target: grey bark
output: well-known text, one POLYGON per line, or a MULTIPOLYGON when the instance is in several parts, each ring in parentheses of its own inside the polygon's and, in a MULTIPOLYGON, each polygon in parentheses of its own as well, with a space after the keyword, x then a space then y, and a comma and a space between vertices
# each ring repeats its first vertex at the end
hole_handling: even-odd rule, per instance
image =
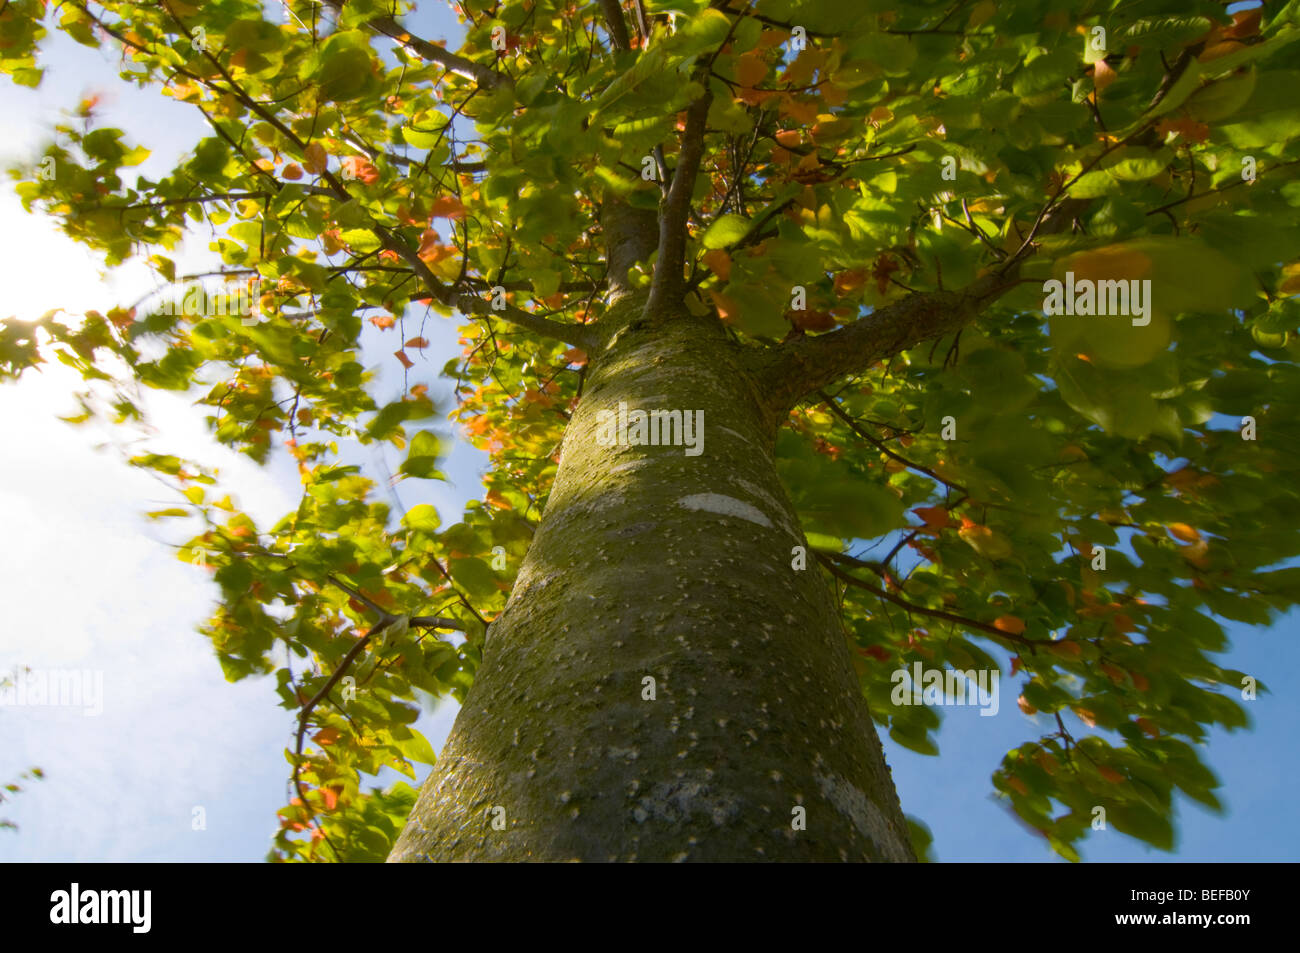
POLYGON ((389 861, 522 860, 565 861, 904 861, 914 859, 898 799, 861 691, 832 596, 813 559, 801 571, 792 567, 795 547, 808 547, 771 459, 777 415, 758 387, 761 370, 715 321, 694 320, 682 309, 643 316, 641 295, 617 304, 598 327, 603 341, 591 355, 587 389, 566 430, 555 487, 504 612, 490 628, 480 669, 439 760, 390 856, 389 861), (683 446, 600 445, 599 411, 616 411, 621 401, 630 409, 704 411, 703 453, 690 457, 683 446), (806 829, 797 829, 798 807, 805 811, 806 829))

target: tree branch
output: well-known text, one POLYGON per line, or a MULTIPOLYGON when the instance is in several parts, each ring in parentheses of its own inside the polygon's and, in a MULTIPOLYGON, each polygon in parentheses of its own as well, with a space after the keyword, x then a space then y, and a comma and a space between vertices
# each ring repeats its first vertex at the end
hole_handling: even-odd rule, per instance
POLYGON ((630 50, 630 38, 619 0, 600 0, 602 12, 615 46, 620 51, 630 50))
POLYGON ((694 186, 703 153, 705 127, 712 96, 706 87, 706 92, 689 107, 677 164, 667 196, 661 208, 659 227, 658 257, 646 307, 646 314, 652 314, 683 293, 687 223, 694 186))
POLYGON ((911 603, 884 590, 871 585, 835 565, 834 561, 817 551, 818 558, 831 574, 849 584, 867 591, 908 611, 920 615, 952 622, 965 628, 977 630, 1007 641, 1035 648, 1038 643, 1018 635, 1004 631, 993 626, 941 610, 932 609, 911 603))
POLYGON ((452 305, 464 313, 488 317, 497 317, 540 335, 576 345, 588 350, 595 348, 595 336, 590 326, 555 321, 508 304, 501 310, 494 309, 489 302, 475 295, 463 294, 453 296, 445 302, 452 305))
MULTIPOLYGON (((473 80, 486 89, 511 82, 509 77, 486 66, 467 59, 410 33, 390 15, 367 21, 368 27, 416 53, 423 58, 437 63, 456 75, 473 80)), ((344 5, 344 0, 326 0, 327 5, 340 13, 344 5)))
POLYGON ((862 429, 858 422, 842 409, 835 399, 820 389, 818 395, 827 407, 857 435, 887 456, 906 467, 921 473, 964 494, 968 494, 968 490, 963 486, 943 477, 933 470, 921 464, 911 461, 892 450, 883 443, 862 429))
MULTIPOLYGON (((295 756, 292 779, 304 810, 310 810, 300 777, 301 761, 305 738, 311 715, 320 702, 324 700, 376 634, 396 622, 399 617, 391 614, 365 596, 358 590, 343 582, 333 575, 328 575, 329 581, 380 615, 380 620, 350 648, 327 681, 304 706, 300 713, 295 744, 295 756)), ((415 617, 408 620, 410 624, 430 628, 443 628, 463 632, 463 623, 456 620, 433 617, 415 617)))
MULTIPOLYGON (((832 332, 811 337, 801 334, 759 356, 756 376, 762 392, 770 399, 780 421, 803 397, 925 341, 934 340, 961 330, 995 301, 1020 283, 1020 264, 1034 250, 1031 233, 1014 256, 959 291, 916 292, 832 332)), ((1040 210, 1033 233, 1046 236, 1067 228, 1089 199, 1061 198, 1064 188, 1040 210)))
POLYGON ((917 292, 829 333, 812 337, 800 334, 765 354, 757 374, 761 390, 768 396, 781 419, 803 396, 824 388, 840 378, 858 372, 922 342, 958 331, 1019 282, 1014 272, 1008 276, 986 275, 960 291, 917 292))

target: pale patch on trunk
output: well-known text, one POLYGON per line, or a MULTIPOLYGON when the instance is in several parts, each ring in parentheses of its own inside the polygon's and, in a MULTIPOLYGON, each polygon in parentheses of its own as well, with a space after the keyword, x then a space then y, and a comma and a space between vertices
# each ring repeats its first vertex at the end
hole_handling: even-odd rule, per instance
POLYGON ((739 518, 769 528, 774 528, 772 521, 758 508, 735 498, 715 493, 690 494, 677 500, 677 505, 693 510, 710 512, 715 514, 739 518))
POLYGON ((823 795, 847 818, 853 823, 854 827, 884 855, 881 859, 892 862, 907 862, 912 860, 909 847, 901 842, 890 826, 885 814, 860 789, 841 777, 816 774, 815 778, 823 795))

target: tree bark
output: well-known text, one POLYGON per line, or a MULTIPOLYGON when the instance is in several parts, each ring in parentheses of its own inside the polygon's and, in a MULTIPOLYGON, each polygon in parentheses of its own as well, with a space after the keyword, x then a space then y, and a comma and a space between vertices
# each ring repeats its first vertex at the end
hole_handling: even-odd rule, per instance
POLYGON ((731 341, 719 322, 694 319, 679 306, 643 317, 643 294, 616 304, 598 326, 602 344, 591 354, 587 388, 565 434, 560 465, 545 513, 504 611, 489 629, 481 667, 447 742, 389 861, 524 860, 563 861, 913 861, 899 802, 858 682, 832 595, 811 556, 805 569, 794 569, 794 547, 808 547, 772 461, 777 417, 760 392, 751 352, 731 341), (600 411, 618 411, 621 402, 629 409, 703 411, 703 452, 689 456, 683 446, 601 445, 600 411))

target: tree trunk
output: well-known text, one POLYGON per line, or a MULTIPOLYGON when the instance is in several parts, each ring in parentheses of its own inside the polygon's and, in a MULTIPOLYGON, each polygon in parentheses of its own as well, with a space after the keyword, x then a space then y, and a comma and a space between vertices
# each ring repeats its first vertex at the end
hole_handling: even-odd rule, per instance
POLYGON ((659 861, 905 861, 914 859, 898 799, 852 665, 835 605, 814 560, 796 570, 795 547, 808 547, 773 465, 772 451, 778 420, 758 392, 747 351, 729 340, 718 321, 693 320, 684 310, 649 322, 637 295, 616 306, 600 323, 603 346, 591 354, 587 387, 567 429, 554 488, 506 608, 489 630, 480 669, 441 756, 388 860, 393 861, 514 860, 659 861), (602 444, 600 411, 618 411, 621 402, 629 409, 703 411, 703 452, 691 456, 685 447, 602 444))

